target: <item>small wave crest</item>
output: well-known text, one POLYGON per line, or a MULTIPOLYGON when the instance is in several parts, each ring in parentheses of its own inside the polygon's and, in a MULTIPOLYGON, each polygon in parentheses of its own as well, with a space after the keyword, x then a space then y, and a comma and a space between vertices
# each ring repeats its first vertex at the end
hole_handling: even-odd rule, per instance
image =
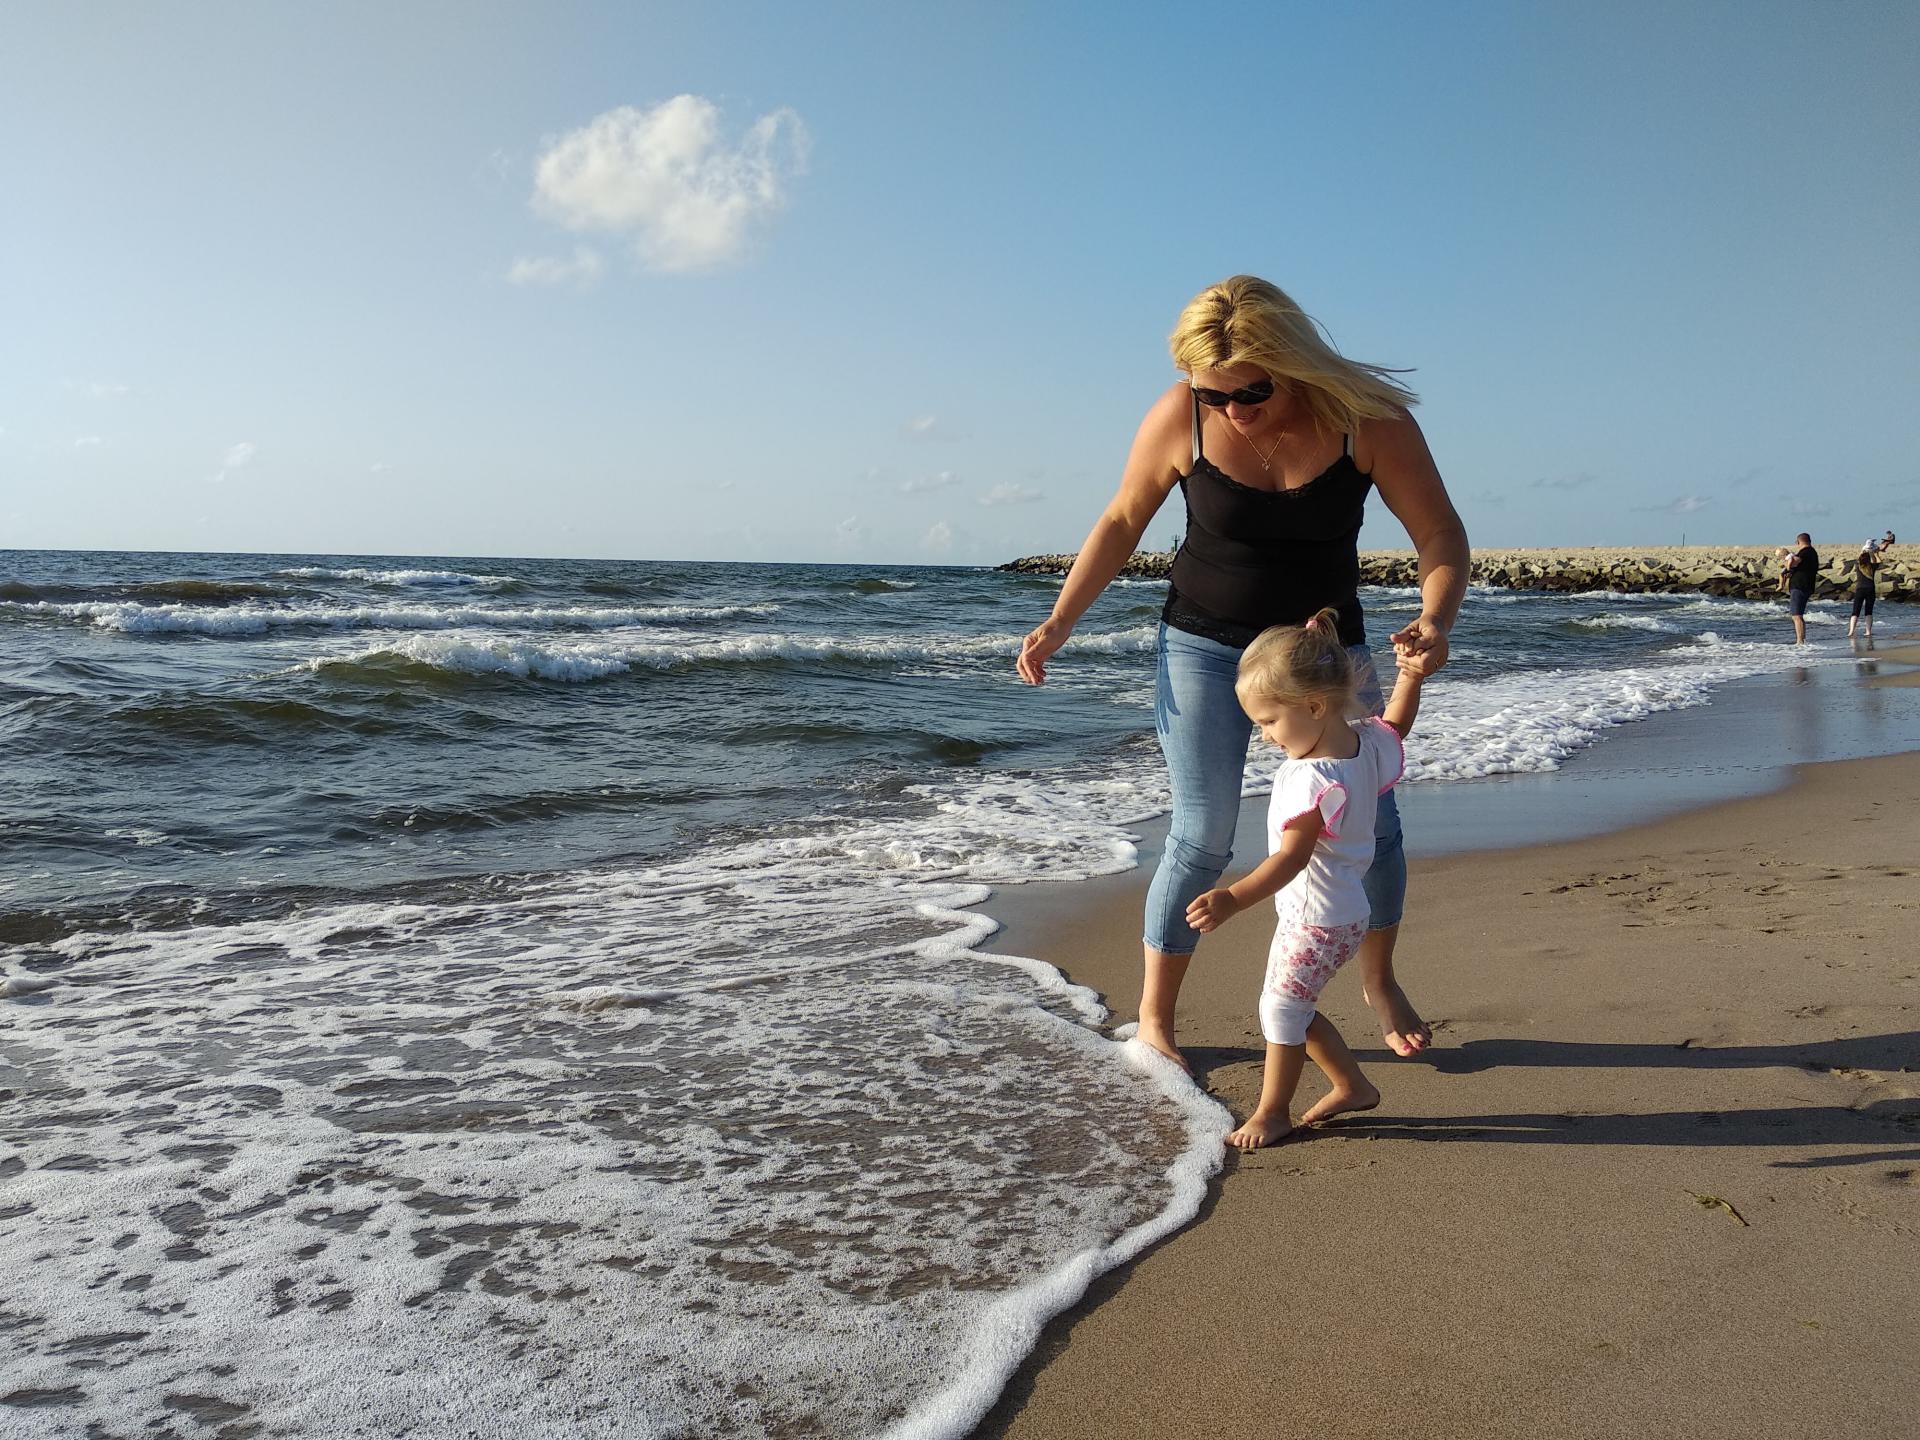
POLYGON ((399 587, 459 587, 500 588, 519 584, 515 577, 471 574, 449 570, 338 568, 307 566, 275 572, 284 577, 302 580, 344 580, 376 585, 399 587))
MULTIPOLYGON (((353 654, 319 657, 303 662, 302 669, 341 680, 360 674, 391 677, 399 673, 441 672, 453 676, 532 678, 575 683, 600 680, 638 670, 664 672, 709 667, 784 666, 809 662, 869 666, 894 666, 918 663, 971 663, 986 659, 1010 659, 1018 654, 1021 637, 956 635, 920 638, 833 637, 771 634, 653 641, 608 636, 589 641, 564 642, 502 637, 412 636, 353 654)), ((1130 654, 1152 650, 1155 632, 1147 626, 1127 630, 1074 637, 1064 649, 1090 654, 1130 654)))

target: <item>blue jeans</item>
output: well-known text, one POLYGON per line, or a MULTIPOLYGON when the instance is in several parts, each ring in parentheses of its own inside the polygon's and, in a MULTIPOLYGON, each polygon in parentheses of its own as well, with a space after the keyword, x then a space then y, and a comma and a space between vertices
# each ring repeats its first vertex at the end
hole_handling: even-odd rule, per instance
MULTIPOLYGON (((1230 861, 1252 724, 1233 691, 1241 650, 1162 625, 1159 635, 1155 725, 1171 778, 1174 811, 1165 848, 1146 900, 1144 940, 1148 947, 1173 956, 1193 953, 1200 935, 1185 922, 1186 909, 1194 898, 1216 885, 1230 861)), ((1374 860, 1363 881, 1371 905, 1370 929, 1383 929, 1400 923, 1407 873, 1395 794, 1390 789, 1378 802, 1374 860)), ((1350 647, 1358 678, 1357 697, 1370 713, 1380 714, 1384 699, 1370 654, 1364 646, 1350 647)))

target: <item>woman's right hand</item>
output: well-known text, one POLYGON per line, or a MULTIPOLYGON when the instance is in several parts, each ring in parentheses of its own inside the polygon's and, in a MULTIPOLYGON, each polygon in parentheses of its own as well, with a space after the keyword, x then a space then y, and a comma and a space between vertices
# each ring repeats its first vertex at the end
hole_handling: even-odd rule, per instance
POLYGON ((1016 669, 1023 681, 1034 686, 1045 683, 1045 667, 1047 659, 1062 646, 1070 634, 1072 627, 1051 618, 1032 631, 1024 638, 1021 650, 1016 662, 1016 669))

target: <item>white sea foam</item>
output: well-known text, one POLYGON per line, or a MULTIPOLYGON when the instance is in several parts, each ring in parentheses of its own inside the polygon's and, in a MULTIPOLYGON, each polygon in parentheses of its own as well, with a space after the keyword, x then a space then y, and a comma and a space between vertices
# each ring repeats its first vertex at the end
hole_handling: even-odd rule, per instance
POLYGON ((1078 1298, 1093 1277, 1197 1214, 1229 1120, 1184 1077, 1143 1070, 1098 1030, 1097 998, 1039 962, 978 952, 994 922, 972 910, 990 884, 1125 868, 1134 854, 1115 817, 1156 799, 1125 778, 1067 783, 970 773, 922 790, 898 815, 748 841, 673 863, 501 884, 474 902, 341 901, 261 922, 69 936, 58 991, 9 1013, 10 1056, 27 1079, 15 1110, 35 1119, 6 1189, 26 1220, 0 1232, 0 1269, 10 1275, 10 1385, 65 1395, 60 1424, 123 1434, 153 1428, 185 1404, 291 1435, 757 1436, 811 1431, 946 1440, 976 1423, 1049 1316, 1078 1298))
POLYGON ((1734 679, 1775 670, 1798 659, 1789 645, 1725 641, 1709 630, 1676 654, 1674 661, 1611 669, 1518 671, 1474 681, 1438 682, 1426 688, 1416 729, 1407 745, 1409 781, 1472 779, 1501 774, 1552 771, 1611 728, 1663 711, 1705 704, 1716 687, 1734 679))
POLYGON ((17 611, 88 622, 101 628, 136 634, 187 633, 234 637, 302 629, 445 630, 467 628, 596 630, 771 616, 782 607, 775 603, 716 606, 667 605, 623 607, 556 605, 536 607, 412 606, 292 606, 163 604, 34 602, 7 607, 17 611))

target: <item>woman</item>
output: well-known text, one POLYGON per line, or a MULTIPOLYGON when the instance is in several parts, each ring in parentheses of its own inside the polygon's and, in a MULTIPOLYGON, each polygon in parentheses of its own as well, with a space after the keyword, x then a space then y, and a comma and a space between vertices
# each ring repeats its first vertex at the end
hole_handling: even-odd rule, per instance
POLYGON ((1874 607, 1877 596, 1877 571, 1884 563, 1884 554, 1895 541, 1894 533, 1889 530, 1880 541, 1867 541, 1855 562, 1855 577, 1847 638, 1854 639, 1864 614, 1864 637, 1871 640, 1874 607))
MULTIPOLYGON (((1358 600, 1358 537, 1366 493, 1374 487, 1410 536, 1418 553, 1422 614, 1390 639, 1427 676, 1441 669, 1468 577, 1469 545, 1419 428, 1407 411, 1415 397, 1386 370, 1340 357, 1296 304, 1274 285, 1250 276, 1238 276, 1201 292, 1185 309, 1169 341, 1174 363, 1188 375, 1157 399, 1139 428, 1118 490, 1083 545, 1047 620, 1026 636, 1016 667, 1025 682, 1044 684, 1046 662, 1129 558, 1174 485, 1181 486, 1187 509, 1186 537, 1175 558, 1159 637, 1156 726, 1171 775, 1174 807, 1166 848, 1148 894, 1139 1038, 1182 1065, 1173 1025, 1179 991, 1199 937, 1184 916, 1191 901, 1214 885, 1230 860, 1251 726, 1233 691, 1239 654, 1261 629, 1278 624, 1298 625, 1326 606, 1339 611, 1341 637, 1364 672, 1362 697, 1378 714, 1381 703, 1358 600)), ((1392 960, 1406 881, 1397 808, 1390 793, 1379 802, 1375 861, 1367 876, 1371 928, 1359 952, 1365 992, 1391 1048, 1405 1056, 1423 1050, 1432 1035, 1394 978, 1392 960)))

